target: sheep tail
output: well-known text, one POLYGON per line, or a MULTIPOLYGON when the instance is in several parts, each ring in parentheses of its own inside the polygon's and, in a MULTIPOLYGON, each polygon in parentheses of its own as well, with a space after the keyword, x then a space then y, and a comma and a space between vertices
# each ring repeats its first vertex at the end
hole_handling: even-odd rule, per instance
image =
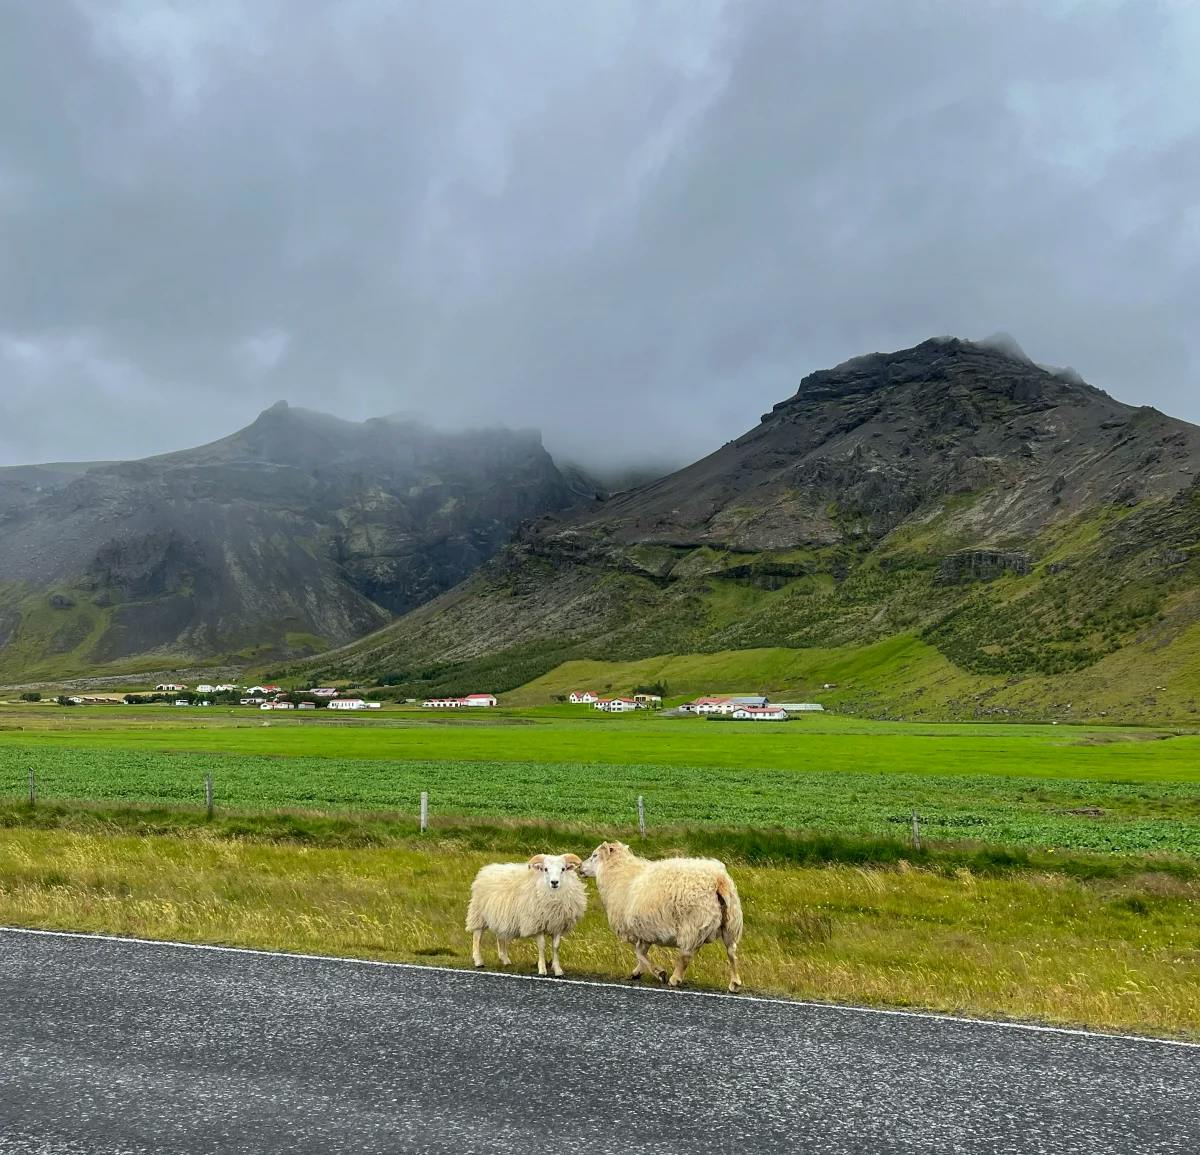
POLYGON ((743 930, 743 919, 741 903, 735 884, 729 875, 725 874, 717 880, 716 896, 721 909, 721 940, 727 944, 735 944, 740 940, 743 930))

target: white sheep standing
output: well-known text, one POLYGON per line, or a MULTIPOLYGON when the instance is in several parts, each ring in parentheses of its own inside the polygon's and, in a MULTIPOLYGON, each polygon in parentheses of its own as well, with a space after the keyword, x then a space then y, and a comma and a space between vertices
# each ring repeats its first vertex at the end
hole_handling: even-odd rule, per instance
POLYGON ((559 960, 559 945, 563 936, 575 927, 586 911, 588 890, 576 874, 582 860, 574 854, 555 855, 536 854, 525 863, 500 863, 483 866, 474 878, 466 920, 466 931, 473 934, 473 960, 476 967, 485 966, 481 951, 483 931, 490 931, 496 935, 498 954, 502 965, 509 965, 508 945, 513 939, 536 937, 538 946, 538 973, 546 976, 545 937, 552 936, 552 970, 560 978, 564 973, 559 960))
POLYGON ((666 972, 655 966, 647 954, 650 944, 677 946, 679 953, 669 985, 679 986, 696 951, 708 942, 723 942, 730 967, 729 992, 735 992, 742 986, 737 963, 737 946, 743 932, 743 915, 738 891, 723 862, 707 858, 671 858, 653 861, 640 858, 622 842, 604 842, 582 864, 581 873, 595 879, 611 928, 618 937, 632 944, 638 961, 631 978, 636 979, 647 972, 664 981, 666 972))

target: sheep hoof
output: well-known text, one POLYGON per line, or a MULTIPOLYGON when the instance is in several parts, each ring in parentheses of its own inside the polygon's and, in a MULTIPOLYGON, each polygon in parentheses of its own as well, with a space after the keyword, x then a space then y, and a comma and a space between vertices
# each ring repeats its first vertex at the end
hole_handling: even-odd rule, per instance
POLYGON ((679 987, 682 983, 682 979, 672 975, 668 981, 668 985, 673 988, 679 987))
POLYGON ((564 977, 565 973, 561 968, 553 971, 554 977, 559 978, 564 977))
POLYGON ((741 982, 731 982, 727 988, 729 993, 738 993, 741 987, 741 982))
POLYGON ((655 977, 660 983, 668 981, 667 971, 666 973, 665 970, 655 971, 655 977))
POLYGON ((480 960, 474 962, 474 967, 477 969, 483 968, 486 965, 484 961, 480 960))
POLYGON ((628 977, 628 981, 635 982, 640 981, 643 973, 639 970, 632 972, 628 977))

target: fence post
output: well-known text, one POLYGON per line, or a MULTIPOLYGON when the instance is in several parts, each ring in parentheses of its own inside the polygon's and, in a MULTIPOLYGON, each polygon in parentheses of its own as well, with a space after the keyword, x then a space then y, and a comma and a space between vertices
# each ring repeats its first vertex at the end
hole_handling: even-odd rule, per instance
POLYGON ((921 844, 918 815, 915 811, 912 816, 912 842, 915 850, 921 851, 921 844))
POLYGON ((29 767, 28 773, 29 795, 29 804, 32 809, 36 804, 36 786, 35 771, 33 767, 29 767))
POLYGON ((645 812, 643 796, 639 795, 637 799, 638 824, 640 837, 644 838, 646 834, 645 812))
POLYGON ((426 832, 428 825, 428 792, 422 791, 420 795, 420 833, 426 832))
POLYGON ((211 820, 214 816, 214 802, 213 779, 212 774, 210 773, 205 776, 204 780, 206 813, 207 819, 211 820))

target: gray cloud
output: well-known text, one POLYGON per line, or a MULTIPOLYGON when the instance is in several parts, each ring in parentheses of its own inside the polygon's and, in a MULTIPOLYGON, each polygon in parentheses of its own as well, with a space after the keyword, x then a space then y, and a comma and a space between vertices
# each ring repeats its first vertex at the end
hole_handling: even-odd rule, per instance
POLYGON ((48 0, 0 7, 0 461, 119 457, 166 450, 226 434, 278 398, 355 417, 405 410, 445 423, 539 425, 551 448, 584 460, 691 459, 745 430, 807 372, 864 351, 908 345, 932 334, 1012 332, 1036 361, 1070 365, 1117 396, 1200 420, 1200 207, 1199 9, 1182 3, 916 4, 718 0, 398 4, 391 0, 209 0, 204 4, 48 0))

